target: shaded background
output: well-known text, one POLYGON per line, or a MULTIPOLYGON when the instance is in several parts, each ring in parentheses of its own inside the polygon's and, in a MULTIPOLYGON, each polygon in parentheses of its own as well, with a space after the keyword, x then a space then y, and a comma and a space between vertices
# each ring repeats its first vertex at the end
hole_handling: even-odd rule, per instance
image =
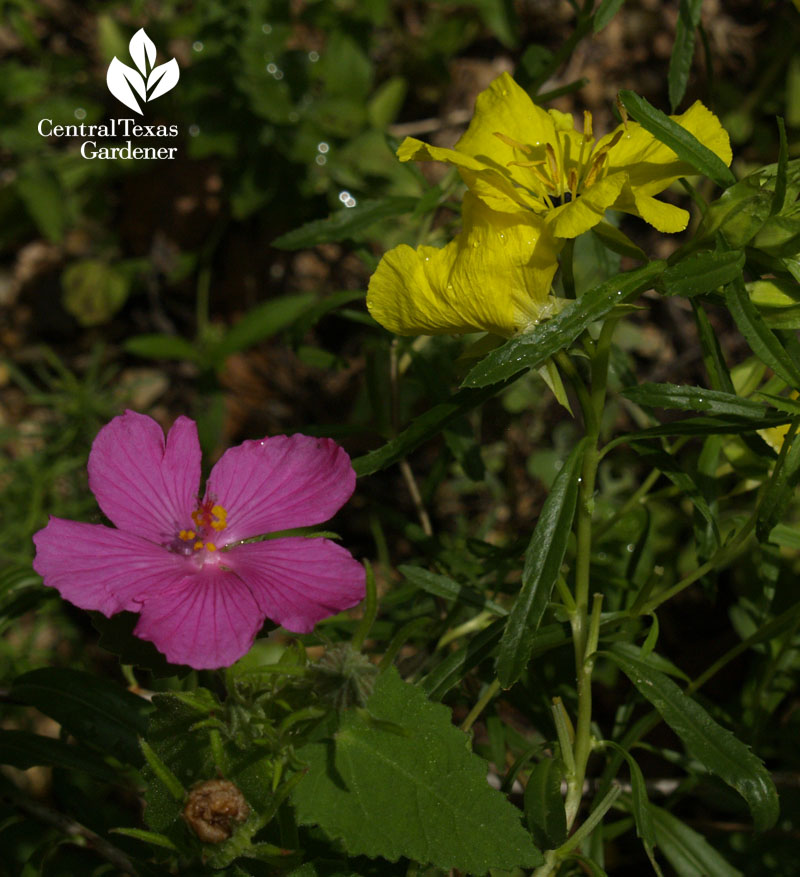
MULTIPOLYGON (((6 635, 0 654, 5 678, 44 664, 91 667, 114 676, 119 673, 84 616, 45 594, 30 571, 31 535, 52 515, 99 521, 85 478, 86 454, 99 427, 126 406, 150 413, 166 426, 182 412, 198 419, 207 462, 239 440, 289 431, 334 435, 354 457, 382 444, 414 415, 447 396, 458 383, 461 339, 393 340, 365 312, 367 279, 384 250, 399 243, 444 242, 458 220, 447 200, 456 184, 440 167, 402 165, 392 153, 405 134, 450 146, 466 127, 477 93, 505 69, 559 110, 593 113, 596 133, 616 125, 615 96, 628 87, 669 110, 668 69, 675 39, 678 3, 630 0, 600 33, 576 29, 576 9, 568 2, 492 0, 416 3, 377 0, 325 2, 77 3, 3 2, 0 42, 0 597, 5 601, 6 635), (176 161, 85 161, 77 150, 83 138, 46 140, 35 129, 41 118, 72 125, 134 116, 105 89, 105 72, 113 55, 130 64, 127 41, 142 25, 159 50, 159 64, 175 56, 182 72, 176 88, 146 107, 143 122, 179 125, 176 161), (275 241, 305 223, 332 215, 329 226, 275 241), (404 379, 389 389, 393 358, 404 379), (429 212, 410 213, 424 195, 429 212)), ((551 479, 577 436, 576 427, 534 374, 415 454, 413 464, 436 535, 431 541, 396 467, 360 482, 356 497, 334 523, 356 555, 375 557, 384 590, 399 581, 391 567, 413 557, 446 558, 455 572, 471 572, 462 547, 469 538, 501 544, 529 532, 551 479)), ((793 156, 800 122, 799 14, 790 2, 706 2, 681 112, 699 97, 717 113, 732 137, 737 177, 776 158, 775 113, 785 116, 793 156)), ((719 582, 709 580, 663 609, 660 647, 692 675, 737 641, 763 596, 755 570, 770 560, 755 555, 719 582)), ((619 343, 640 380, 706 381, 687 303, 657 299, 619 331, 619 343)), ((779 672, 784 701, 776 728, 755 716, 759 745, 779 758, 791 783, 796 761, 780 752, 782 735, 797 735, 793 662, 779 672)), ((683 546, 691 538, 666 489, 659 517, 663 555, 648 559, 676 575, 694 560, 683 546)), ((744 667, 736 663, 708 688, 733 724, 748 710, 744 667)), ((642 471, 624 455, 601 471, 601 497, 609 506, 636 487, 642 471)), ((720 834, 731 855, 746 856, 741 823, 713 810, 689 815, 720 834)), ((579 291, 593 285, 598 271, 614 272, 608 254, 578 247, 576 269, 579 291)), ((651 256, 663 257, 679 244, 626 217, 622 226, 651 256)), ((798 831, 791 823, 763 845, 778 850, 770 873, 790 873, 798 831)), ((747 354, 722 310, 715 324, 732 365, 747 354)), ((639 532, 633 530, 608 544, 608 580, 625 573, 612 558, 639 532)), ((631 413, 615 401, 607 411, 610 428, 630 424, 631 413)), ((612 691, 603 716, 610 722, 617 703, 612 691)), ((667 197, 689 201, 677 186, 667 197)))

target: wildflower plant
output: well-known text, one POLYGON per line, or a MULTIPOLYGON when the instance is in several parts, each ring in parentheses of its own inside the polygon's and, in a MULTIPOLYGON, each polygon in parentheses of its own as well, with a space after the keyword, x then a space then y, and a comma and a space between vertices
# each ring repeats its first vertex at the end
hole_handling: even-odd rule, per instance
MULTIPOLYGON (((410 136, 379 147, 387 192, 291 230, 272 243, 289 250, 353 240, 369 271, 365 313, 353 306, 363 291, 340 290, 318 301, 310 291, 267 302, 215 341, 206 274, 199 285, 196 339, 138 335, 128 352, 183 358, 201 373, 219 403, 228 358, 277 331, 321 372, 340 357, 305 343, 315 323, 332 310, 358 332, 365 378, 347 423, 248 439, 223 451, 204 479, 201 448, 214 447, 213 417, 151 417, 104 400, 93 439, 70 431, 70 466, 79 436, 88 452, 88 484, 80 503, 32 509, 33 570, 4 608, 11 633, 29 605, 57 604, 76 631, 98 628, 101 638, 68 666, 39 667, 15 676, 3 697, 16 711, 0 731, 2 762, 17 768, 51 765, 56 799, 73 808, 67 818, 4 778, 1 835, 26 873, 210 874, 300 877, 573 877, 577 875, 794 873, 799 601, 796 593, 800 464, 800 294, 800 168, 781 118, 776 123, 777 161, 760 168, 744 163, 728 120, 710 98, 682 108, 702 4, 682 3, 669 79, 670 114, 622 89, 607 131, 589 114, 555 110, 540 89, 584 35, 604 29, 621 3, 584 3, 564 53, 525 51, 514 73, 501 73, 478 95, 473 116, 451 148, 410 136), (680 312, 695 372, 673 357, 662 374, 642 371, 648 327, 680 312), (28 856, 29 834, 14 842, 21 812, 48 825, 49 836, 28 856), (46 869, 63 836, 80 839, 79 863, 46 869), (60 724, 60 740, 22 726, 32 707, 60 724), (425 181, 419 162, 451 166, 439 184, 425 181), (340 511, 347 524, 342 537, 317 529, 340 511), (685 647, 690 629, 708 644, 702 656, 685 647), (83 669, 91 662, 113 665, 114 679, 83 669), (109 806, 101 820, 87 803, 102 795, 109 806), (514 441, 527 459, 511 466, 514 441)), ((370 94, 369 61, 342 31, 329 38, 347 80, 370 94)), ((354 154, 386 123, 389 86, 378 90, 354 154)), ((344 138, 336 113, 360 110, 343 88, 319 114, 344 138)), ((358 181, 325 137, 316 165, 358 181)), ((277 44, 281 29, 258 19, 260 32, 277 44)), ((512 45, 514 34, 495 16, 498 38, 512 45)), ((71 482, 36 495, 74 496, 71 482)), ((368 3, 359 23, 381 18, 368 3)), ((303 37, 285 26, 286 47, 303 37)))

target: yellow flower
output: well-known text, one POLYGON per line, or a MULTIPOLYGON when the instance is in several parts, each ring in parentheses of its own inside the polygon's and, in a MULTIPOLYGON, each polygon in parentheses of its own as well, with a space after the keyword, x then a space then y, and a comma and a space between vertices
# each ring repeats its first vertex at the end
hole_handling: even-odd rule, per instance
MULTIPOLYGON (((532 212, 541 216, 557 238, 574 238, 599 223, 608 207, 636 215, 663 232, 679 232, 687 226, 689 212, 653 198, 680 177, 695 173, 692 167, 638 124, 630 120, 596 142, 593 136, 591 113, 584 112, 583 132, 576 131, 571 114, 539 108, 509 74, 504 73, 478 96, 474 115, 468 129, 452 149, 435 147, 407 137, 398 150, 400 160, 438 160, 457 166, 466 185, 493 210, 507 213, 532 212)), ((729 165, 732 157, 728 136, 713 113, 698 101, 681 115, 671 117, 729 165)))
POLYGON ((398 246, 384 255, 369 283, 367 306, 375 320, 396 334, 458 334, 481 331, 509 337, 525 330, 553 311, 555 300, 548 293, 557 266, 556 257, 561 243, 554 240, 543 221, 533 213, 496 213, 468 192, 464 197, 462 215, 463 229, 445 248, 398 246))

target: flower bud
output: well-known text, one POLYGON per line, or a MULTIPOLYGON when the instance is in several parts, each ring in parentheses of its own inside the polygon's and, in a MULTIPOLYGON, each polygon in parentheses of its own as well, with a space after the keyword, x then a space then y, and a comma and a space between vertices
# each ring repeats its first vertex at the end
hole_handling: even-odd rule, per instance
POLYGON ((186 822, 202 842, 216 844, 221 843, 231 837, 234 829, 233 823, 241 823, 247 819, 250 809, 241 791, 230 781, 222 779, 214 779, 197 784, 189 793, 183 816, 186 822))

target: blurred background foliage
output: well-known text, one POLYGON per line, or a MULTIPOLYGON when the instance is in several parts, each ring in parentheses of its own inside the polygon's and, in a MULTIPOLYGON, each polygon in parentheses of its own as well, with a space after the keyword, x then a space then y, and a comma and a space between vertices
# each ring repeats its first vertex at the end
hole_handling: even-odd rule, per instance
MULTIPOLYGON (((688 3, 703 16, 683 74, 670 69, 680 4, 650 0, 603 4, 619 12, 596 31, 571 2, 550 0, 331 0, 92 3, 1 0, 0 11, 0 597, 5 635, 0 651, 4 679, 45 664, 85 669, 123 681, 86 617, 44 591, 30 568, 31 536, 51 515, 99 521, 86 481, 85 460, 98 427, 128 405, 168 423, 181 412, 197 418, 208 460, 241 438, 293 431, 332 435, 356 458, 392 437, 413 417, 448 397, 467 368, 459 356, 473 339, 394 339, 368 317, 363 301, 369 275, 383 251, 399 243, 443 242, 457 224, 454 176, 397 162, 393 151, 406 133, 451 146, 470 117, 475 95, 505 69, 549 107, 594 114, 596 132, 614 126, 616 92, 630 87, 660 108, 682 110, 701 97, 732 132, 737 177, 777 158, 776 113, 786 118, 791 157, 800 153, 800 16, 792 3, 772 0, 688 3), (162 60, 178 58, 181 82, 145 110, 147 124, 178 124, 179 137, 144 145, 178 145, 176 161, 85 160, 76 149, 82 139, 46 139, 36 131, 40 119, 79 125, 130 115, 105 89, 105 71, 112 57, 127 59, 129 38, 144 25, 162 60)), ((355 554, 375 558, 385 614, 374 631, 388 640, 399 626, 436 613, 433 599, 393 570, 412 560, 465 583, 480 580, 486 557, 493 559, 495 593, 512 592, 516 565, 547 489, 578 436, 569 413, 554 400, 540 376, 531 373, 414 454, 421 506, 409 494, 407 474, 395 467, 365 479, 335 524, 355 554)), ((797 579, 799 537, 787 526, 781 546, 760 548, 718 578, 709 578, 660 611, 660 648, 692 677, 788 604, 797 579)), ((780 770, 785 813, 799 813, 795 630, 751 650, 709 683, 707 706, 780 770)), ((612 589, 648 567, 674 578, 696 563, 693 511, 674 504, 675 488, 664 480, 648 508, 623 515, 604 535, 594 561, 612 589)), ((641 381, 705 382, 689 303, 655 298, 619 330, 614 389, 641 381)), ((683 815, 745 873, 795 874, 798 825, 791 816, 770 835, 753 840, 739 807, 710 782, 683 815)), ((495 761, 505 745, 515 757, 531 745, 530 723, 549 723, 549 706, 535 682, 540 671, 550 693, 570 684, 571 656, 563 649, 504 698, 503 728, 491 719, 476 729, 478 750, 495 761)), ((598 503, 610 519, 647 471, 630 451, 601 466, 598 503)), ((760 467, 737 438, 695 457, 699 472, 720 454, 731 466, 718 492, 747 491, 747 465, 760 467)), ((628 265, 585 238, 575 248, 578 292, 628 265)), ((730 362, 748 379, 747 349, 723 309, 712 310, 713 325, 730 362)), ((651 257, 665 257, 679 244, 626 219, 624 229, 651 257)), ((642 411, 616 396, 606 410, 608 431, 636 424, 642 411)), ((612 850, 620 873, 642 874, 641 855, 628 837, 612 850)), ((91 873, 73 850, 51 856, 47 874, 91 873)), ((404 657, 406 672, 419 673, 430 660, 430 629, 404 657)), ((42 839, 19 825, 9 847, 22 864, 42 839)), ((598 710, 608 726, 621 704, 609 669, 598 710)), ((58 798, 63 776, 28 774, 28 788, 58 798)), ((469 679, 448 701, 463 718, 478 681, 469 679)), ((681 758, 667 734, 653 769, 681 758)), ((114 825, 130 819, 136 802, 115 800, 114 825)), ((14 727, 42 721, 21 709, 7 712, 14 727)), ((454 612, 441 632, 474 616, 454 612)), ((99 818, 84 805, 80 816, 89 826, 99 818)), ((666 802, 680 805, 680 787, 666 802)), ((174 683, 147 679, 153 689, 174 683)))

